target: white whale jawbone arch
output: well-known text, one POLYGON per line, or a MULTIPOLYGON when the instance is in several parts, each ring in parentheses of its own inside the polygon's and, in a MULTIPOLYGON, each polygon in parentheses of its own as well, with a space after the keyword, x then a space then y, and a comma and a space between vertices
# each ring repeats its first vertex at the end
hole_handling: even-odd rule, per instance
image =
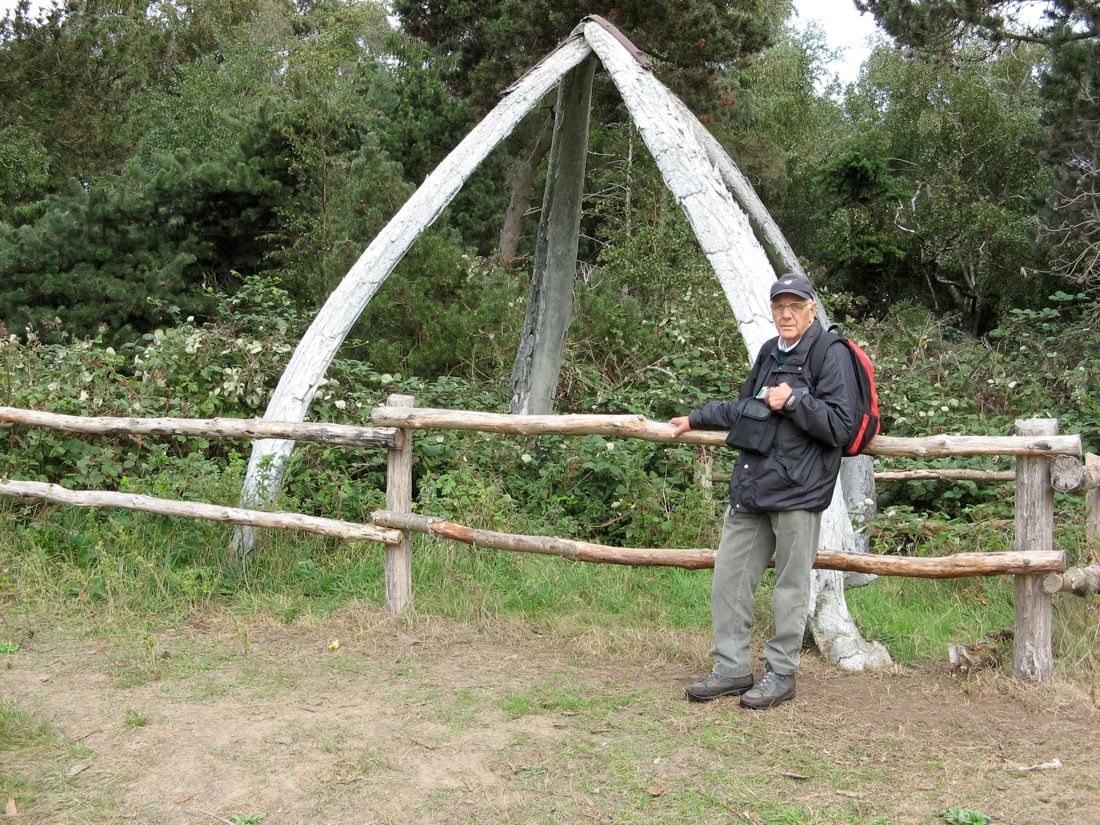
MULTIPOLYGON (((761 345, 775 334, 766 296, 777 275, 740 202, 747 200, 758 216, 767 214, 746 180, 718 144, 685 106, 600 25, 587 23, 584 34, 614 81, 667 184, 681 205, 722 286, 739 325, 750 359, 754 359, 761 345)), ((830 661, 849 671, 877 670, 891 665, 890 655, 880 643, 864 641, 845 604, 842 573, 816 570, 813 583, 810 627, 820 652, 830 661)), ((831 504, 823 518, 820 548, 839 550, 857 544, 839 481, 831 504)), ((776 257, 798 263, 772 220, 758 218, 775 240, 770 244, 776 257)))
MULTIPOLYGON (((302 421, 330 362, 371 298, 420 235, 438 218, 476 168, 563 76, 591 54, 591 49, 580 35, 567 39, 514 85, 499 104, 458 145, 426 179, 366 249, 327 300, 295 350, 269 402, 263 418, 269 420, 302 421)), ((293 440, 267 440, 255 441, 241 495, 242 504, 251 507, 269 505, 278 494, 294 444, 293 440)), ((233 553, 239 557, 249 556, 256 539, 251 529, 241 529, 234 532, 233 553)))
MULTIPOLYGON (((736 319, 751 360, 774 332, 768 305, 768 290, 777 273, 739 200, 753 212, 758 232, 762 228, 776 264, 797 260, 733 162, 686 107, 602 24, 588 19, 567 40, 512 87, 505 98, 435 170, 369 246, 325 304, 294 353, 263 417, 273 420, 302 421, 325 371, 364 307, 418 236, 434 221, 493 147, 570 71, 594 51, 618 89, 666 183, 686 215, 722 287, 736 319)), ((825 570, 815 573, 811 625, 819 649, 831 661, 850 671, 886 667, 891 659, 881 644, 864 642, 843 601, 843 577, 825 570)), ((272 501, 279 490, 293 441, 267 440, 255 442, 241 498, 249 506, 272 501)), ((836 549, 854 545, 853 534, 839 486, 823 521, 821 548, 836 549)), ((234 549, 244 556, 252 550, 253 536, 243 530, 234 535, 234 549)))

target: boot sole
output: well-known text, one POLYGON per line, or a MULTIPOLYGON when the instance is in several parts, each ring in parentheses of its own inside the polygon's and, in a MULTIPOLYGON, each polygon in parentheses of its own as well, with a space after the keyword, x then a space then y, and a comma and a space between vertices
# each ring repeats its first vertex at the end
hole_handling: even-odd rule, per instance
POLYGON ((763 710, 771 708, 788 701, 793 700, 797 695, 793 692, 774 700, 770 700, 757 704, 752 704, 747 702, 742 698, 739 704, 745 708, 755 710, 763 710))
POLYGON ((706 702, 713 701, 720 698, 735 696, 740 696, 752 689, 752 686, 741 688, 735 688, 716 694, 703 696, 692 693, 685 689, 685 693, 690 701, 697 702, 706 702))

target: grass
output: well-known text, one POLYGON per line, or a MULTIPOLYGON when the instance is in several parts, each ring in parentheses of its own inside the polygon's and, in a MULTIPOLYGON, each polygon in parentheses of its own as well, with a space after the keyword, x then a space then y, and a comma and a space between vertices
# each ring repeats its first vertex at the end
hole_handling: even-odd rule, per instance
POLYGON ((13 822, 54 821, 50 814, 72 809, 80 812, 64 821, 89 823, 109 821, 108 813, 116 802, 107 788, 86 792, 75 784, 75 777, 86 768, 94 753, 79 742, 70 742, 49 724, 9 699, 0 699, 0 800, 15 800, 18 813, 13 822))
MULTIPOLYGON (((475 550, 417 535, 414 564, 416 608, 397 628, 453 622, 521 639, 557 639, 563 659, 520 682, 466 686, 434 683, 429 668, 399 659, 379 679, 402 688, 399 703, 414 705, 435 727, 415 737, 425 754, 443 753, 487 726, 575 723, 578 735, 550 746, 537 736, 513 732, 494 763, 494 771, 534 798, 555 798, 553 810, 519 799, 505 809, 477 808, 465 821, 585 821, 640 822, 727 821, 747 813, 766 825, 893 822, 895 808, 862 795, 864 786, 886 788, 897 781, 878 759, 898 746, 885 739, 837 747, 828 736, 798 728, 780 737, 751 718, 734 727, 713 724, 690 707, 647 714, 652 697, 628 684, 605 684, 573 673, 599 662, 644 661, 691 670, 706 666, 710 572, 589 565, 556 558, 475 550), (799 801, 799 787, 827 788, 828 800, 799 801), (693 776, 664 772, 667 764, 693 776)), ((383 599, 384 577, 380 548, 285 533, 266 533, 246 571, 223 567, 226 528, 202 522, 59 509, 0 521, 0 540, 12 550, 0 564, 10 596, 0 626, 0 663, 25 655, 27 632, 46 623, 111 650, 103 672, 126 698, 118 728, 132 732, 153 722, 134 706, 153 690, 159 702, 278 704, 311 688, 295 666, 274 662, 259 629, 271 623, 295 634, 361 614, 369 617, 383 599), (204 645, 184 643, 177 632, 188 620, 213 612, 230 618, 230 629, 204 645)), ((1004 577, 938 581, 887 577, 847 594, 848 606, 865 637, 881 641, 900 664, 945 666, 948 644, 968 643, 1013 624, 1013 582, 1004 577)), ((82 811, 97 810, 111 794, 80 796, 63 777, 75 758, 55 730, 9 703, 0 707, 0 792, 18 796, 22 807, 61 810, 77 797, 82 811)), ((410 771, 384 750, 366 749, 334 725, 316 742, 334 767, 317 792, 318 815, 344 809, 352 788, 363 792, 410 771)), ((1089 686, 1100 676, 1100 629, 1096 602, 1067 596, 1055 599, 1054 636, 1060 672, 1089 686)), ((950 773, 981 788, 981 765, 927 754, 910 760, 911 775, 926 778, 936 790, 912 792, 915 803, 958 818, 981 808, 982 799, 945 799, 940 778, 950 773)), ((326 649, 331 636, 318 630, 314 644, 332 684, 355 681, 374 660, 350 641, 334 654, 326 649)), ((460 789, 442 788, 420 808, 426 818, 437 810, 462 811, 470 804, 460 789)), ((758 639, 768 632, 771 578, 767 576, 757 595, 758 639)), ((987 548, 990 538, 986 529, 979 548, 964 531, 930 553, 987 548)), ((543 525, 508 523, 496 527, 538 532, 543 525)))
MULTIPOLYGON (((250 566, 244 571, 222 567, 227 532, 219 525, 133 513, 118 514, 62 508, 30 519, 5 519, 0 536, 12 549, 2 573, 12 584, 16 609, 28 614, 82 614, 104 629, 126 628, 141 655, 129 656, 115 675, 121 684, 137 687, 178 665, 167 659, 147 623, 173 625, 192 613, 218 604, 239 616, 239 647, 248 654, 251 616, 270 616, 285 624, 317 622, 358 603, 379 604, 383 600, 384 575, 380 548, 276 531, 265 534, 250 566)), ((414 577, 417 609, 428 614, 472 624, 505 620, 558 636, 585 636, 612 656, 616 645, 651 645, 658 660, 683 647, 677 631, 706 631, 709 625, 710 572, 587 564, 549 557, 471 549, 416 535, 414 577), (662 649, 661 633, 671 641, 662 649)), ((883 577, 871 586, 847 592, 848 606, 866 637, 881 641, 899 662, 942 661, 948 644, 974 642, 987 633, 1013 625, 1013 587, 1010 577, 940 581, 883 577)), ((1056 599, 1055 636, 1059 655, 1072 661, 1075 672, 1100 675, 1100 642, 1094 603, 1066 596, 1056 599)), ((767 622, 770 578, 758 590, 758 619, 767 622)), ((967 550, 965 531, 950 538, 951 551, 967 550)), ((2 640, 2 654, 18 651, 18 635, 2 640)))
MULTIPOLYGON (((738 713, 734 704, 691 705, 668 690, 668 683, 645 677, 646 658, 576 657, 562 648, 584 649, 586 638, 539 638, 526 626, 501 623, 480 633, 468 626, 425 615, 379 626, 367 609, 331 615, 325 622, 287 625, 257 615, 248 653, 235 647, 237 616, 224 612, 199 617, 201 624, 157 631, 158 644, 174 652, 160 679, 121 689, 111 678, 91 680, 103 694, 101 722, 82 718, 78 730, 99 729, 94 754, 79 754, 53 728, 9 702, 0 718, 0 763, 21 781, 7 786, 28 810, 53 812, 52 822, 123 821, 114 815, 88 818, 128 782, 126 759, 154 760, 149 767, 174 783, 161 786, 161 806, 183 797, 170 766, 191 765, 190 784, 215 775, 230 776, 241 792, 230 811, 196 799, 195 806, 225 818, 258 810, 278 819, 275 803, 259 794, 280 776, 291 776, 306 797, 297 809, 304 821, 323 822, 371 809, 379 821, 556 822, 605 821, 619 823, 747 821, 775 825, 926 823, 950 808, 1001 812, 985 804, 1003 769, 1032 753, 1032 739, 1016 721, 1004 727, 1010 738, 993 743, 969 722, 981 699, 931 739, 922 722, 907 720, 931 696, 948 709, 964 687, 914 695, 913 677, 883 676, 886 718, 882 723, 856 697, 811 698, 833 678, 825 665, 810 663, 811 696, 767 714, 738 713), (196 695, 214 673, 193 663, 215 661, 227 692, 219 696, 196 695), (326 641, 335 630, 347 642, 338 654, 329 653, 326 641), (97 767, 71 780, 64 777, 77 760, 97 767), (150 735, 134 736, 136 728, 156 724, 150 735), (156 721, 140 709, 156 705, 156 721), (341 657, 355 666, 333 667, 341 657)), ((144 637, 120 629, 95 637, 103 653, 90 660, 72 654, 88 648, 72 629, 75 621, 56 626, 20 655, 19 667, 62 668, 48 684, 58 702, 67 702, 66 680, 85 677, 88 666, 108 675, 122 662, 144 658, 144 637)), ((1052 790, 1028 790, 1035 780, 1077 781, 1069 770, 1012 782, 1017 795, 1048 796, 1052 790)), ((117 809, 138 823, 159 821, 154 811, 117 809)), ((1080 776, 1079 798, 1092 798, 1093 774, 1080 776)), ((1039 722, 1052 746, 1051 719, 1044 709, 1039 722)), ((1004 697, 991 719, 1017 704, 1015 697, 1004 697)), ((849 676, 846 685, 870 691, 867 681, 849 676)))
POLYGON ((132 708, 126 708, 124 712, 124 724, 126 728, 135 729, 145 727, 150 723, 151 717, 147 714, 132 708))

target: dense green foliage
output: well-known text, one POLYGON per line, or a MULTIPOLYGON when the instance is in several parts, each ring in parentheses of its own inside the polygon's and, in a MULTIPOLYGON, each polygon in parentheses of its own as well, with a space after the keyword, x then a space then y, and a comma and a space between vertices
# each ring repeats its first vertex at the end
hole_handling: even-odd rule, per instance
MULTIPOLYGON (((0 216, 0 320, 9 330, 48 338, 56 325, 75 335, 100 335, 119 345, 170 322, 169 307, 203 319, 250 274, 277 278, 301 311, 313 312, 411 191, 457 143, 497 94, 557 43, 586 11, 602 12, 655 58, 656 71, 701 113, 753 181, 819 282, 855 295, 858 313, 877 316, 898 299, 922 303, 979 335, 996 327, 1012 309, 1036 309, 1071 276, 1089 287, 1094 266, 1089 203, 1096 138, 1087 106, 1094 32, 1078 3, 1051 3, 1052 17, 1015 40, 993 17, 952 18, 950 9, 916 20, 903 4, 870 3, 893 33, 926 51, 879 47, 856 86, 819 91, 827 51, 818 35, 782 33, 787 2, 590 7, 530 4, 397 4, 399 31, 376 2, 336 0, 307 4, 148 1, 119 7, 79 1, 35 15, 20 6, 0 23, 0 216)), ((540 118, 533 117, 464 188, 433 235, 417 245, 369 310, 356 335, 376 349, 379 365, 429 375, 460 369, 467 360, 453 344, 470 301, 462 255, 492 256, 510 194, 519 198, 518 169, 543 157, 533 146, 540 118)), ((704 260, 605 77, 598 78, 581 260, 597 284, 615 280, 625 300, 654 305, 707 279, 704 260)))
POLYGON ((1049 165, 1054 184, 1039 195, 1037 202, 1044 202, 1037 232, 1042 246, 1050 251, 1054 270, 1094 289, 1100 282, 1100 177, 1098 171, 1100 136, 1100 14, 1093 0, 1053 0, 1039 4, 1020 3, 1016 0, 973 0, 964 3, 943 1, 913 3, 906 0, 856 0, 859 8, 872 11, 885 29, 901 43, 915 48, 939 63, 958 67, 960 56, 977 47, 991 54, 1041 49, 1044 55, 1039 74, 1043 110, 1039 120, 1046 133, 1027 142, 1049 165))

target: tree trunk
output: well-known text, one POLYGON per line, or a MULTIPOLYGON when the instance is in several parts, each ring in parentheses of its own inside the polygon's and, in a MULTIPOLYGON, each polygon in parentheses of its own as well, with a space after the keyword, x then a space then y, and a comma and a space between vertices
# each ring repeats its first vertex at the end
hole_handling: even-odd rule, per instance
POLYGON ((524 146, 522 154, 513 167, 511 177, 511 191, 510 200, 503 220, 499 241, 499 250, 501 261, 506 267, 510 267, 520 259, 519 248, 523 232, 523 219, 526 213, 539 167, 551 147, 554 117, 546 117, 538 130, 524 146))
POLYGON ((597 60, 592 56, 561 80, 531 287, 529 291, 523 328, 511 379, 511 411, 517 414, 545 414, 551 412, 559 375, 566 332, 570 321, 576 275, 580 221, 586 161, 592 82, 597 60))

